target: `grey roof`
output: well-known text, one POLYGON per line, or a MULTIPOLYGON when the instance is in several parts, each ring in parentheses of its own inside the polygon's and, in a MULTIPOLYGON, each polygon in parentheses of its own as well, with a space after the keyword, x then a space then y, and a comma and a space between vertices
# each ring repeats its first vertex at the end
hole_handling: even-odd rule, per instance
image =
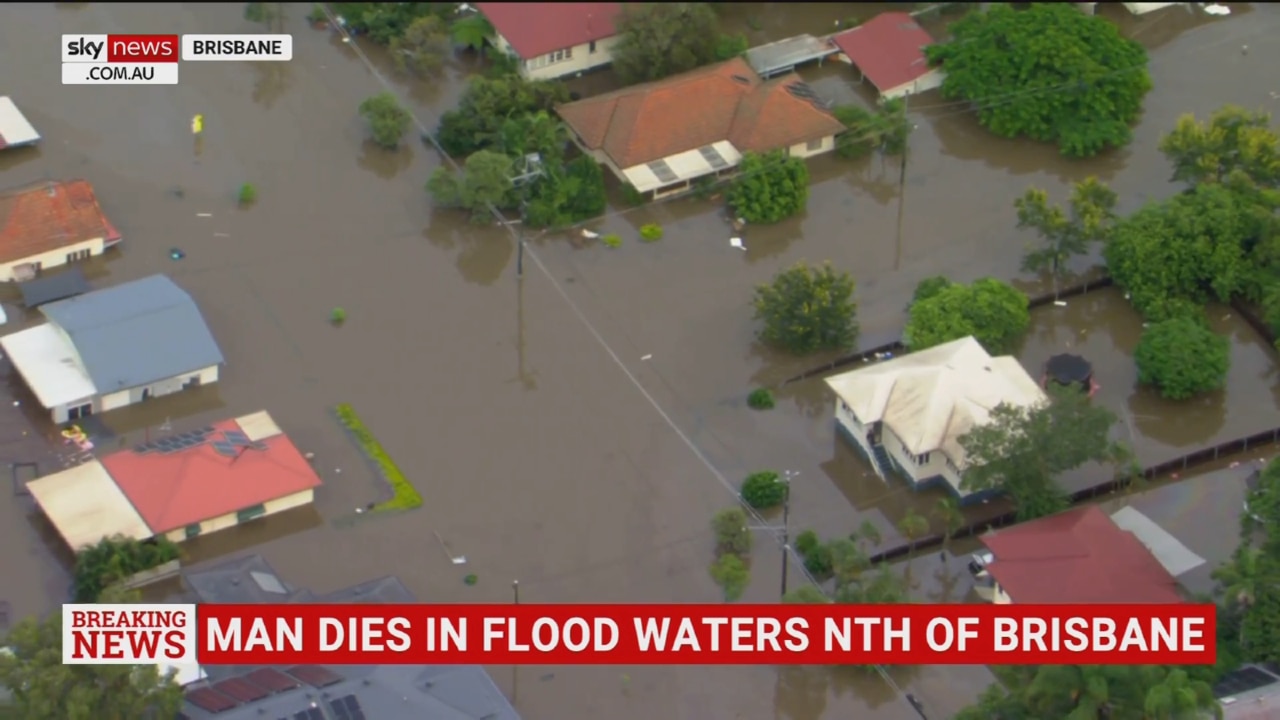
POLYGON ((80 268, 73 266, 55 274, 44 275, 36 279, 18 284, 25 306, 31 308, 90 292, 91 288, 80 268))
POLYGON ((41 140, 41 136, 8 96, 0 96, 0 149, 13 148, 34 144, 41 140))
POLYGON ((44 305, 40 309, 47 318, 67 332, 99 393, 108 393, 149 384, 153 382, 223 363, 223 356, 193 299, 165 275, 154 275, 149 277, 44 305))
POLYGON ((826 38, 818 38, 808 34, 803 34, 748 49, 745 53, 745 58, 748 63, 757 73, 766 78, 772 75, 791 70, 796 66, 835 54, 839 50, 826 38))
MULTIPOLYGON (((521 720, 517 713, 481 666, 382 666, 333 666, 325 668, 341 677, 341 681, 320 689, 306 685, 215 713, 193 705, 189 693, 206 688, 216 689, 218 682, 244 676, 262 668, 241 666, 213 666, 205 668, 211 678, 187 686, 188 699, 181 713, 190 720, 270 720, 293 717, 314 703, 323 704, 354 695, 366 717, 375 720, 521 720)), ((195 602, 228 603, 309 602, 332 603, 374 602, 379 603, 413 603, 417 599, 399 579, 391 575, 321 595, 293 586, 281 579, 262 556, 254 554, 183 573, 195 602)), ((278 667, 270 669, 288 673, 289 668, 278 667)), ((346 717, 330 711, 326 717, 346 717)))

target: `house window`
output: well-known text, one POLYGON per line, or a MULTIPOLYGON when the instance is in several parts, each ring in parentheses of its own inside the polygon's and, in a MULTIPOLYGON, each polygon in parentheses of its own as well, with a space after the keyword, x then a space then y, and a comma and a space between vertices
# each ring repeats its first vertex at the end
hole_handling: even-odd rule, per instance
POLYGON ((266 514, 265 506, 262 503, 254 506, 237 511, 237 522, 243 523, 266 514))
POLYGON ((91 250, 86 249, 66 254, 66 262, 71 263, 89 258, 91 254, 91 250))
POLYGON ((544 64, 552 64, 568 60, 572 58, 572 48, 565 48, 565 49, 555 51, 546 56, 548 61, 544 64))
POLYGON ((920 455, 916 455, 914 458, 916 464, 919 466, 927 465, 930 460, 931 453, 926 452, 926 453, 920 455))
POLYGON ((201 534, 202 530, 201 524, 195 523, 185 527, 184 532, 187 539, 193 538, 201 534))
POLYGON ((597 50, 597 46, 596 41, 591 41, 589 44, 589 53, 595 53, 597 50))
POLYGON ((809 141, 806 144, 806 150, 811 152, 821 150, 823 146, 824 142, 823 137, 818 139, 809 141))
POLYGON ((92 403, 91 403, 69 408, 68 413, 68 420, 75 420, 85 418, 92 415, 92 403))

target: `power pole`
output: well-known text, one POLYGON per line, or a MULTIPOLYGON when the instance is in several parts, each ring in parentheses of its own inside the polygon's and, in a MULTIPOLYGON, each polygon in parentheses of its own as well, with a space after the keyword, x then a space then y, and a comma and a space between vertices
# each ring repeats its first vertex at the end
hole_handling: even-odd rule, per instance
MULTIPOLYGON (((897 236, 894 267, 895 272, 900 268, 903 242, 905 209, 905 192, 907 161, 907 155, 909 148, 909 141, 903 145, 901 156, 899 190, 899 203, 897 223, 897 236)), ((909 122, 907 113, 910 94, 903 95, 903 120, 904 124, 909 122)))
MULTIPOLYGON (((512 185, 521 189, 522 222, 524 213, 525 199, 525 189, 529 183, 543 175, 543 167, 541 155, 536 153, 525 154, 519 173, 511 178, 512 185)), ((525 245, 524 231, 516 232, 517 252, 517 278, 523 278, 523 264, 525 245)))
POLYGON ((789 520, 790 492, 794 479, 800 476, 799 472, 789 470, 784 472, 783 481, 786 487, 783 503, 783 517, 781 527, 771 525, 755 526, 749 526, 748 530, 764 530, 777 533, 781 529, 781 552, 782 556, 780 592, 783 596, 787 592, 789 569, 789 556, 791 552, 791 547, 789 543, 789 520))

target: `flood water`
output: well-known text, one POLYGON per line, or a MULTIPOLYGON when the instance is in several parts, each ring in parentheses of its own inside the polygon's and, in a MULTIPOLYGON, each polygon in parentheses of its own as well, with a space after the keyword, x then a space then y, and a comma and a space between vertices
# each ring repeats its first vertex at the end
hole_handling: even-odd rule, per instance
MULTIPOLYGON (((384 574, 398 574, 423 602, 508 601, 516 578, 524 601, 715 601, 707 520, 746 473, 764 467, 799 470, 792 524, 845 534, 864 517, 889 518, 922 498, 870 475, 831 429, 829 402, 817 384, 787 389, 774 412, 750 413, 743 400, 753 385, 774 383, 815 362, 777 357, 752 343, 750 289, 796 259, 830 259, 857 277, 865 336, 897 334, 906 299, 920 277, 1015 277, 1024 238, 1013 231, 1012 199, 1034 183, 1062 197, 1066 182, 1096 173, 1113 182, 1126 208, 1174 192, 1155 142, 1182 112, 1205 113, 1225 103, 1272 107, 1280 7, 1233 5, 1234 16, 1209 23, 1171 11, 1125 26, 1152 45, 1154 90, 1133 146, 1111 156, 1072 164, 1033 144, 992 139, 964 112, 932 95, 913 100, 916 123, 900 215, 897 162, 816 160, 808 214, 798 220, 746 231, 747 253, 732 249, 721 211, 691 198, 613 213, 592 229, 620 233, 626 241, 617 251, 546 235, 532 244, 523 281, 514 279, 515 243, 505 230, 471 225, 459 214, 433 211, 422 187, 439 159, 416 141, 393 153, 371 146, 354 108, 382 87, 360 57, 332 35, 306 26, 307 5, 289 5, 285 29, 294 34, 295 59, 288 64, 183 63, 178 87, 60 86, 55 49, 61 33, 252 33, 239 4, 9 4, 0 9, 0 84, 46 138, 39 149, 0 154, 0 179, 8 187, 39 179, 87 178, 125 239, 120 256, 104 263, 98 287, 164 271, 195 296, 229 360, 214 395, 163 398, 105 422, 117 442, 267 408, 304 451, 315 452, 325 483, 313 514, 274 518, 191 550, 192 561, 253 546, 291 582, 324 591, 384 574), (340 522, 379 491, 365 463, 328 413, 336 402, 350 402, 427 500, 417 513, 340 522), (649 221, 665 226, 661 243, 640 244, 636 229, 649 221), (235 191, 247 181, 259 191, 253 208, 239 209, 235 191), (194 142, 188 125, 199 112, 206 131, 194 142), (342 328, 327 323, 334 306, 348 314, 342 328)), ((876 675, 758 668, 654 668, 491 668, 496 680, 530 720, 589 714, 618 718, 916 718, 915 713, 876 675)), ((66 580, 21 497, 0 503, 4 593, 18 615, 40 612, 61 599, 66 580)), ((858 5, 768 4, 734 9, 756 42, 825 29, 858 5)), ((948 717, 986 685, 985 670, 924 668, 894 674, 937 717, 948 717)), ((455 68, 433 82, 393 84, 428 127, 457 100, 465 68, 455 68)), ((778 597, 777 550, 761 535, 749 601, 778 597)), ((866 98, 851 69, 830 65, 812 70, 815 86, 866 98)), ((10 458, 48 451, 21 449, 0 417, 10 458)))

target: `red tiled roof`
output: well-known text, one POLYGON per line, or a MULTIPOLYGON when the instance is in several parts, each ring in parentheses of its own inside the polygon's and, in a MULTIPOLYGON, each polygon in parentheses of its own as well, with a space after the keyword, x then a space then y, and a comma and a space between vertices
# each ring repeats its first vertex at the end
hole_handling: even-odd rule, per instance
POLYGON ((91 185, 85 179, 64 182, 48 182, 9 191, 0 196, 0 262, 10 262, 89 240, 104 238, 108 246, 120 240, 120 234, 102 212, 91 185))
POLYGON ((924 47, 935 43, 934 39, 906 13, 891 12, 881 14, 859 26, 834 36, 832 41, 879 91, 883 92, 910 82, 926 74, 930 69, 923 52, 924 47))
MULTIPOLYGON (((169 452, 124 450, 101 458, 104 467, 154 533, 160 534, 260 504, 320 485, 321 480, 287 435, 278 434, 261 440, 266 449, 243 448, 237 458, 219 454, 208 441, 190 448, 169 452)), ((241 429, 234 419, 214 424, 210 441, 224 432, 241 429)))
POLYGON ((741 152, 765 152, 839 133, 845 128, 831 113, 803 96, 808 89, 794 73, 764 82, 742 58, 735 59, 668 78, 559 106, 556 111, 589 148, 602 149, 621 170, 728 139, 741 152))
POLYGON ((622 4, 615 2, 551 3, 516 3, 482 2, 475 5, 485 16, 500 36, 504 37, 522 59, 528 60, 559 50, 607 38, 616 34, 615 20, 622 10, 622 4))
POLYGON ((1115 603, 1183 603, 1174 578, 1132 532, 1121 529, 1097 506, 1090 505, 1014 526, 980 538, 996 558, 986 568, 1015 603, 1030 604, 1115 603))

